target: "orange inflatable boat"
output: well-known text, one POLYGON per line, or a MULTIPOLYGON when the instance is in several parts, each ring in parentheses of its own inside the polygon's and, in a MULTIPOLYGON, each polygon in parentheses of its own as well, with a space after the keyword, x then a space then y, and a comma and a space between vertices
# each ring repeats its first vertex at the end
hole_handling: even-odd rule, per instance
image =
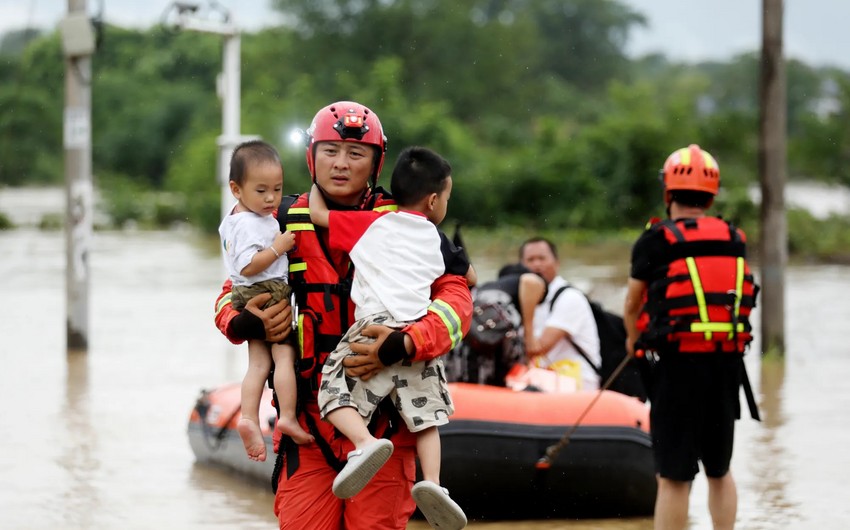
MULTIPOLYGON (((649 515, 653 511, 656 489, 649 432, 648 406, 637 399, 611 391, 550 394, 535 392, 518 392, 503 388, 463 383, 449 383, 456 410, 449 423, 440 428, 442 443, 442 482, 470 517, 481 519, 527 519, 585 517, 615 517, 649 515), (569 439, 546 469, 535 466, 547 449, 569 433, 569 439)), ((189 419, 188 432, 189 442, 198 461, 223 466, 238 472, 266 480, 271 476, 274 458, 260 463, 248 460, 235 427, 239 418, 240 386, 233 384, 201 393, 189 419)), ((263 427, 271 455, 271 427, 275 421, 275 412, 271 404, 271 391, 267 389, 260 409, 260 418, 269 420, 263 427)))

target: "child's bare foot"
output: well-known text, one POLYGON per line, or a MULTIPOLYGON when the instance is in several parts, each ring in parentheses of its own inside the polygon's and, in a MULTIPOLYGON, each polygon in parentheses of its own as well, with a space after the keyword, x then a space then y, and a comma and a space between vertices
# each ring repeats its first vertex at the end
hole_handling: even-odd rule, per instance
POLYGON ((314 437, 302 428, 296 419, 279 418, 277 424, 277 429, 281 431, 284 435, 290 436, 296 444, 302 444, 309 443, 314 441, 314 437))
POLYGON ((237 429, 242 440, 247 454, 250 459, 257 461, 265 461, 266 457, 266 444, 258 423, 242 417, 237 424, 237 429))

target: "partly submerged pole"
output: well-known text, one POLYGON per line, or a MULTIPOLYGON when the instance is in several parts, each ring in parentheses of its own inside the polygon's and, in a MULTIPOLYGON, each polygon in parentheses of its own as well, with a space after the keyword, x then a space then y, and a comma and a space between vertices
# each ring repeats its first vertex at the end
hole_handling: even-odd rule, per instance
POLYGON ((68 14, 60 23, 65 69, 65 100, 63 134, 66 200, 65 240, 66 246, 66 323, 67 351, 72 352, 86 352, 88 347, 88 321, 89 267, 88 258, 93 222, 92 149, 91 134, 91 57, 95 48, 94 32, 86 11, 86 0, 68 0, 68 14))
POLYGON ((784 193, 786 177, 786 85, 783 52, 783 0, 762 0, 762 25, 763 35, 761 62, 760 109, 758 160, 761 187, 760 242, 761 276, 761 328, 763 352, 784 355, 785 347, 784 323, 785 319, 785 292, 784 275, 788 259, 787 242, 787 221, 785 213, 784 193))

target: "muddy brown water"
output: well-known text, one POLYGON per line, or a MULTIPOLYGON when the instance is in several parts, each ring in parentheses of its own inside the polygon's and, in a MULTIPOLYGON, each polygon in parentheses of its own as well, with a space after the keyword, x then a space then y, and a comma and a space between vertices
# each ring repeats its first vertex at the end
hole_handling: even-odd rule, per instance
MULTIPOLYGON (((0 423, 0 529, 275 528, 270 491, 262 484, 195 463, 186 435, 188 415, 199 390, 241 379, 246 362, 245 349, 228 344, 213 326, 213 302, 223 275, 219 256, 186 232, 97 232, 93 238, 90 259, 91 286, 88 354, 65 354, 64 239, 62 233, 24 228, 0 233, 0 268, 4 297, 0 315, 0 395, 4 409, 0 423)), ((761 365, 758 342, 746 359, 765 421, 758 423, 746 418, 738 423, 733 469, 739 486, 739 529, 840 528, 850 525, 850 506, 846 477, 850 475, 850 384, 850 352, 846 332, 850 316, 850 266, 791 267, 787 275, 787 357, 784 364, 761 365)), ((610 308, 620 310, 622 295, 622 265, 589 264, 565 259, 564 274, 592 291, 610 308)), ((652 528, 651 518, 571 521, 471 521, 472 529, 584 529, 635 530, 652 528)), ((711 529, 706 504, 706 485, 701 475, 695 482, 691 500, 691 529, 711 529)), ((495 261, 473 256, 484 280, 493 276, 495 261)), ((415 520, 408 528, 422 530, 428 526, 415 520)))

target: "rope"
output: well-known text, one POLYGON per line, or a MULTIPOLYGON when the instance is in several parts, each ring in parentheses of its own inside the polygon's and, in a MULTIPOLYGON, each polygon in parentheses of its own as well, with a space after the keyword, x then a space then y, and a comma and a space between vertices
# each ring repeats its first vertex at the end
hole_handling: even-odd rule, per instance
POLYGON ((567 446, 571 437, 580 425, 582 421, 604 392, 609 388, 612 383, 625 367, 632 357, 627 354, 604 383, 594 398, 582 413, 571 428, 563 435, 559 441, 551 445, 545 450, 545 454, 539 459, 535 465, 537 469, 545 470, 550 468, 557 456, 563 448, 567 446))

